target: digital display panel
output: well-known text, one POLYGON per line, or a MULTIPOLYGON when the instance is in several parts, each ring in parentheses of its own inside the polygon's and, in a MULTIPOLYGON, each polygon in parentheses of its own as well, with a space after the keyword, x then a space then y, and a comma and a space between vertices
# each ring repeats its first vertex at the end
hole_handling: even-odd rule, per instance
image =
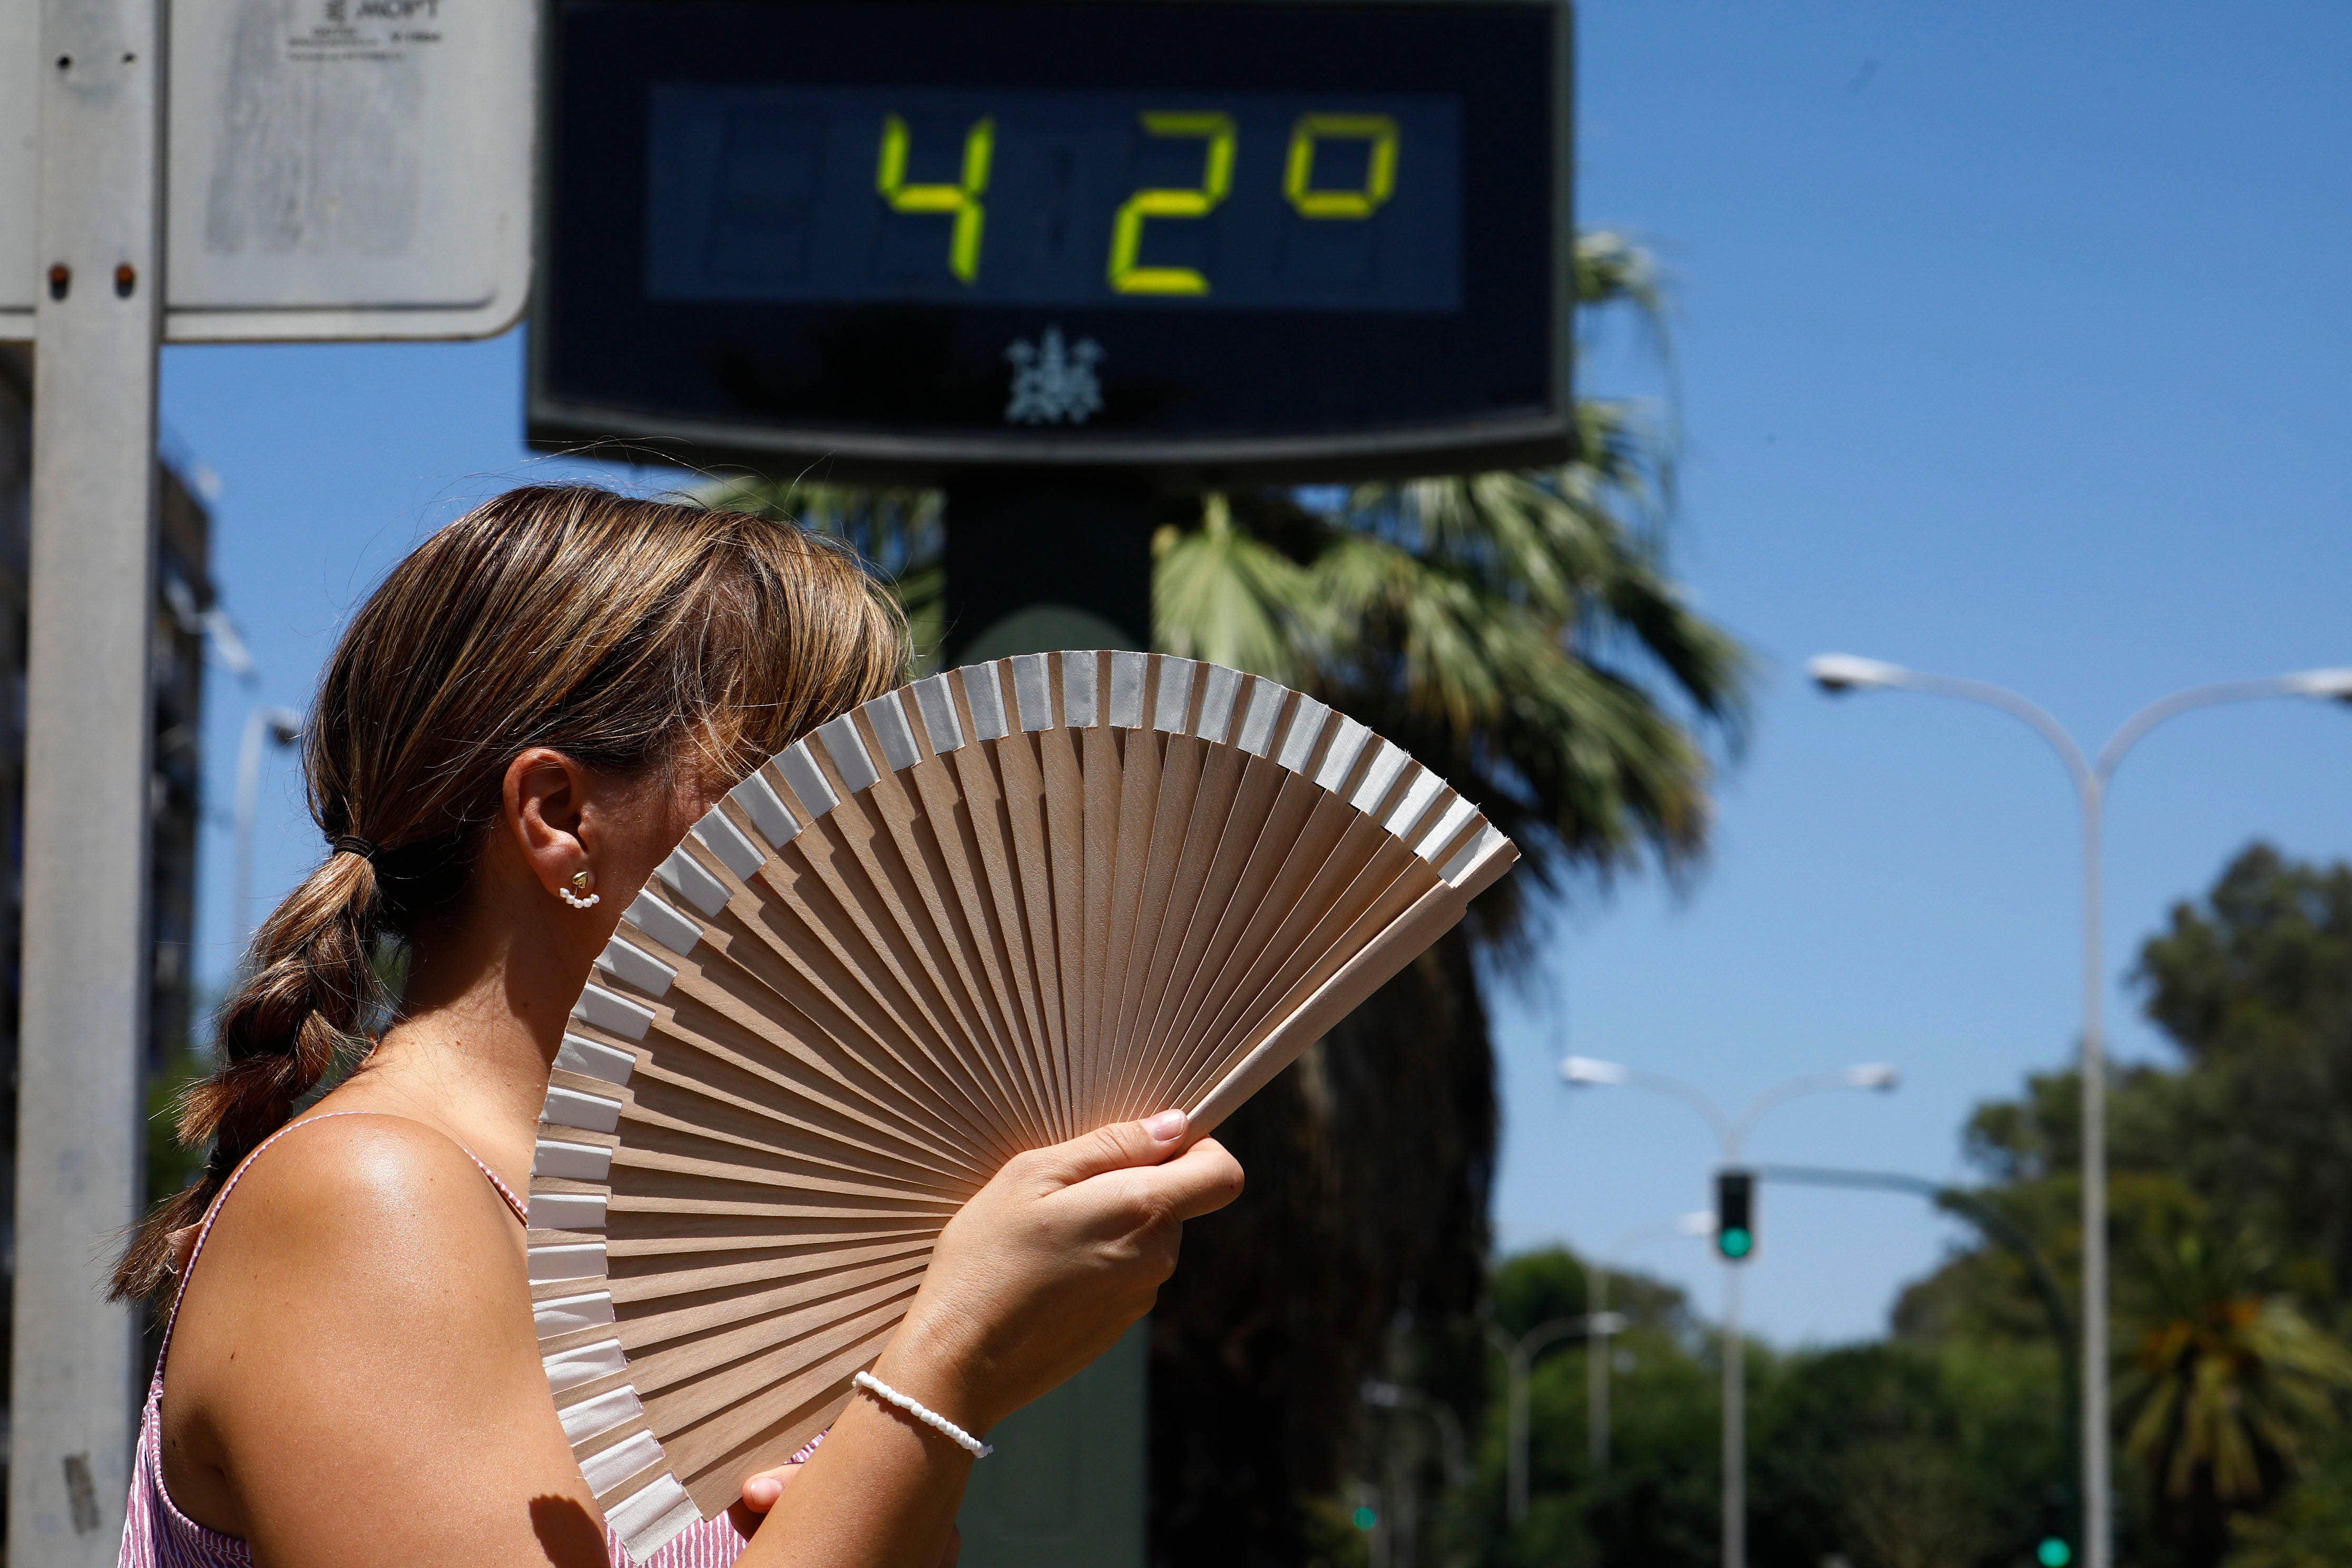
POLYGON ((651 299, 1206 308, 1454 311, 1461 307, 1460 103, 1453 97, 777 88, 658 83, 650 91, 646 285, 651 299))
POLYGON ((543 153, 548 163, 531 345, 530 437, 544 447, 612 437, 665 445, 691 460, 827 459, 835 477, 929 479, 975 467, 1043 464, 1151 469, 1206 483, 1248 474, 1340 477, 1551 460, 1567 453, 1570 425, 1569 12, 1561 0, 552 0, 543 153))

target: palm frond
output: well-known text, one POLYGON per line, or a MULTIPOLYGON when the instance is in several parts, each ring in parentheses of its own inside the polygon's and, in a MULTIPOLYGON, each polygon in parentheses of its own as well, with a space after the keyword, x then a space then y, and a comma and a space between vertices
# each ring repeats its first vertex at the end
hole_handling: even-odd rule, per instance
POLYGON ((2147 1468, 2168 1500, 2204 1495, 2238 1506, 2258 1500, 2308 1459, 2315 1435, 2335 1427, 2339 1402, 2352 1391, 2352 1352, 2311 1321, 2291 1300, 2263 1288, 2267 1259, 2242 1241, 2216 1242, 2189 1227, 2147 1250, 2138 1300, 2126 1314, 2134 1349, 2119 1402, 2127 1417, 2126 1449, 2147 1468))
POLYGON ((1227 498, 1213 494, 1203 501, 1202 527, 1189 531, 1164 528, 1155 542, 1153 615, 1160 647, 1168 652, 1230 666, 1289 684, 1297 684, 1326 635, 1323 614, 1313 600, 1311 574, 1234 523, 1227 498))

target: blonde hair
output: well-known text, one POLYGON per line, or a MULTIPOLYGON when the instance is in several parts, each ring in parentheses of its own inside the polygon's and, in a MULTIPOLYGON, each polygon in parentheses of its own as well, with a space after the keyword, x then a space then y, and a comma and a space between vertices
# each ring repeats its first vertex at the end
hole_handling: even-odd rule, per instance
POLYGON ((112 1283, 115 1298, 152 1293, 167 1274, 171 1232, 200 1219, 231 1172, 330 1071, 378 1002, 374 963, 382 939, 404 937, 460 906, 487 830, 500 818, 505 769, 526 748, 549 746, 590 769, 627 777, 663 768, 726 785, 821 722, 903 680, 908 657, 904 622, 893 600, 848 550, 819 534, 750 515, 566 485, 512 489, 433 535, 394 569, 355 615, 327 667, 303 740, 310 811, 331 841, 354 836, 376 847, 372 857, 338 847, 258 929, 245 975, 217 1014, 215 1070, 181 1097, 176 1131, 184 1146, 214 1145, 202 1180, 159 1205, 135 1234, 112 1283))

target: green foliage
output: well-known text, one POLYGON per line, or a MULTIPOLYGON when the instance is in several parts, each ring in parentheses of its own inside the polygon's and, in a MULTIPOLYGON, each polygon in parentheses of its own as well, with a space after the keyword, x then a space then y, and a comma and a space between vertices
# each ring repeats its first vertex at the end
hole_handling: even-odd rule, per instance
POLYGON ((1358 1506, 1353 1499, 1313 1498, 1302 1505, 1303 1568, 1369 1568, 1370 1534, 1358 1526, 1353 1516, 1358 1506))
POLYGON ((2352 1389, 2352 1354, 2306 1320, 2289 1299, 2265 1289, 2261 1261, 2249 1243, 2215 1247, 2191 1230, 2150 1255, 2130 1274, 2122 1325, 2132 1368, 2121 1394, 2128 1451, 2147 1467, 2168 1500, 2186 1500, 2207 1494, 2223 1502, 2241 1502, 2263 1496, 2282 1471, 2298 1468, 2309 1454, 2312 1436, 2335 1426, 2336 1396, 2352 1389))
MULTIPOLYGON (((1514 1337, 1552 1320, 1581 1316, 1592 1308, 1585 1263, 1565 1247, 1554 1247, 1516 1255, 1496 1268, 1488 1284, 1491 1321, 1514 1337)), ((1608 1308, 1640 1324, 1681 1337, 1696 1331, 1685 1295, 1678 1289, 1641 1274, 1612 1271, 1607 1289, 1608 1308)))
MULTIPOLYGON (((1609 1309, 1627 1317, 1628 1328, 1612 1339, 1612 1452, 1609 1476, 1596 1479, 1589 1470, 1588 1396, 1592 1349, 1580 1339, 1562 1340, 1537 1355, 1530 1378, 1530 1517, 1517 1532, 1504 1532, 1507 1461, 1507 1385, 1496 1357, 1487 1406, 1476 1429, 1476 1464, 1466 1534, 1478 1561, 1503 1568, 1619 1562, 1711 1563, 1714 1551, 1713 1473, 1689 1461, 1715 1452, 1718 1390, 1703 1361, 1705 1343, 1683 1291, 1645 1275, 1612 1270, 1608 1289, 1609 1309)), ((1584 1260, 1557 1246, 1505 1259, 1491 1273, 1487 1310, 1496 1327, 1514 1338, 1554 1320, 1582 1316, 1590 1305, 1584 1260)))
MULTIPOLYGON (((1546 473, 1499 473, 1359 488, 1339 510, 1316 513, 1286 492, 1211 499, 1198 527, 1162 531, 1155 611, 1169 649, 1250 668, 1315 691, 1399 742, 1462 789, 1529 854, 1528 874, 1549 886, 1571 866, 1607 874, 1653 853, 1667 867, 1684 866, 1704 843, 1708 818, 1708 736, 1736 742, 1742 723, 1747 658, 1732 639, 1685 604, 1639 515, 1653 499, 1639 469, 1601 447, 1595 462, 1546 473)), ((1486 912, 1490 925, 1516 910, 1501 900, 1486 912)))
POLYGON ((2226 1548, 2233 1514, 2275 1497, 2336 1427, 2339 1400, 2352 1386, 2352 1353, 2306 1319, 2291 1300, 2272 1290, 2259 1246, 2242 1237, 2221 1245, 2189 1228, 2122 1276, 2116 1335, 2127 1360, 2117 1412, 2126 1423, 2125 1450, 2143 1469, 2155 1524, 2179 1558, 2197 1564, 2218 1561, 2226 1548))
POLYGON ((1668 1309, 1660 1318, 1634 1310, 1633 1326, 1612 1339, 1611 1450, 1608 1474, 1596 1479, 1589 1468, 1587 1392, 1591 1350, 1577 1342, 1538 1358, 1530 1379, 1529 1517, 1516 1533, 1505 1528, 1507 1426, 1503 1380, 1497 1373, 1479 1434, 1465 1542, 1477 1563, 1497 1568, 1547 1568, 1550 1565, 1636 1563, 1664 1568, 1701 1568, 1716 1562, 1719 1474, 1719 1380, 1703 1342, 1690 1333, 1678 1292, 1667 1285, 1637 1278, 1613 1281, 1612 1300, 1654 1300, 1668 1309))
POLYGON ((2283 1279, 2309 1300, 2334 1302, 2338 1331, 2351 1326, 2343 1316, 2344 1287, 2352 1280, 2352 1209, 2341 1196, 2352 1188, 2352 866, 2294 865, 2269 846, 2256 844, 2227 868, 2202 907, 2177 904, 2167 930, 2146 944, 2137 972, 2149 1016, 2179 1047, 2187 1064, 2172 1148, 2148 1153, 2184 1162, 2183 1178, 2232 1226, 2245 1228, 2274 1246, 2283 1279))
MULTIPOLYGON (((2137 973, 2151 1016, 2179 1047, 2179 1064, 2117 1070, 2109 1096, 2115 1330, 2122 1438, 2121 1559, 2137 1568, 2302 1568, 2352 1563, 2352 1352, 2343 1342, 2352 1163, 2352 868, 2298 866, 2259 845, 2234 859, 2203 900, 2179 905, 2143 951, 2137 973)), ((1859 1568, 2014 1568, 2055 1528, 2076 1549, 2073 1436, 2063 1417, 2059 1358, 2028 1272, 2009 1251, 1978 1245, 1905 1292, 1888 1342, 1822 1351, 1749 1350, 1749 1542, 1757 1563, 1811 1565, 1839 1556, 1859 1568)), ((1616 1384, 1612 1467, 1605 1478, 1586 1474, 1583 1348, 1567 1344, 1539 1361, 1532 1382, 1531 1508, 1521 1531, 1504 1529, 1505 1424, 1496 1386, 1482 1436, 1471 1548, 1483 1564, 1714 1563, 1718 1395, 1706 1331, 1670 1292, 1649 1302, 1632 1334, 1639 1368, 1616 1384)), ((1965 1147, 1986 1184, 1972 1194, 2029 1237, 2070 1298, 2080 1298, 2079 1079, 2064 1072, 2033 1077, 2018 1098, 1977 1108, 1965 1147)), ((1496 1269, 1490 1293, 1496 1321, 1511 1330, 1586 1309, 1580 1261, 1559 1250, 1508 1260, 1496 1269)))
MULTIPOLYGON (((1167 650, 1233 665, 1314 691, 1408 749, 1473 798, 1529 855, 1527 868, 1479 911, 1487 935, 1514 934, 1528 886, 1554 887, 1571 868, 1608 875, 1652 857, 1670 870, 1685 867, 1704 846, 1709 817, 1710 742, 1735 749, 1744 731, 1749 658, 1730 635, 1693 610, 1667 572, 1661 540, 1673 493, 1673 452, 1630 403, 1587 401, 1579 405, 1580 457, 1559 469, 1435 478, 1357 487, 1340 504, 1319 510, 1289 490, 1211 496, 1193 522, 1165 526, 1156 542, 1155 620, 1167 650)), ((1639 248, 1605 233, 1580 240, 1579 298, 1589 309, 1629 308, 1658 331, 1656 275, 1639 248)))
POLYGON ((2352 1440, 2341 1435, 2325 1460, 2266 1515, 2241 1515, 2233 1523, 2235 1544, 2226 1560, 2227 1568, 2341 1568, 2352 1560, 2352 1440))
MULTIPOLYGON (((1932 1347, 1888 1342, 1785 1354, 1751 1342, 1747 1352, 1751 1560, 1760 1563, 1813 1564, 1841 1555, 1859 1568, 2006 1568, 2030 1561, 2054 1479, 2065 1475, 2071 1454, 2054 1395, 2056 1359, 2048 1345, 1932 1347)), ((1640 1563, 1645 1568, 1713 1568, 1719 1546, 1720 1373, 1716 1343, 1675 1288, 1637 1276, 1612 1279, 1612 1301, 1634 1320, 1615 1345, 1610 1470, 1590 1473, 1586 1347, 1572 1342, 1538 1358, 1530 1385, 1530 1508, 1517 1531, 1505 1527, 1507 1420, 1502 1380, 1496 1376, 1480 1437, 1465 1551, 1490 1568, 1640 1563)), ((1558 1248, 1507 1259, 1494 1269, 1491 1303, 1497 1324, 1513 1332, 1583 1308, 1581 1262, 1558 1248)))

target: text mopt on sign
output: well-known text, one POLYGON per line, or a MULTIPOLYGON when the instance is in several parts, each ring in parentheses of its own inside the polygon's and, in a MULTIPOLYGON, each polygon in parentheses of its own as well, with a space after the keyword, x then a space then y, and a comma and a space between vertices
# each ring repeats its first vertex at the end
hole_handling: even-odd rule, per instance
MULTIPOLYGON (((520 317, 530 284, 535 15, 530 0, 172 0, 169 17, 165 337, 177 342, 469 337, 497 333, 520 317)), ((0 335, 28 337, 46 268, 36 226, 38 76, 54 66, 41 47, 40 0, 0 0, 0 61, 18 80, 0 88, 0 335)))

